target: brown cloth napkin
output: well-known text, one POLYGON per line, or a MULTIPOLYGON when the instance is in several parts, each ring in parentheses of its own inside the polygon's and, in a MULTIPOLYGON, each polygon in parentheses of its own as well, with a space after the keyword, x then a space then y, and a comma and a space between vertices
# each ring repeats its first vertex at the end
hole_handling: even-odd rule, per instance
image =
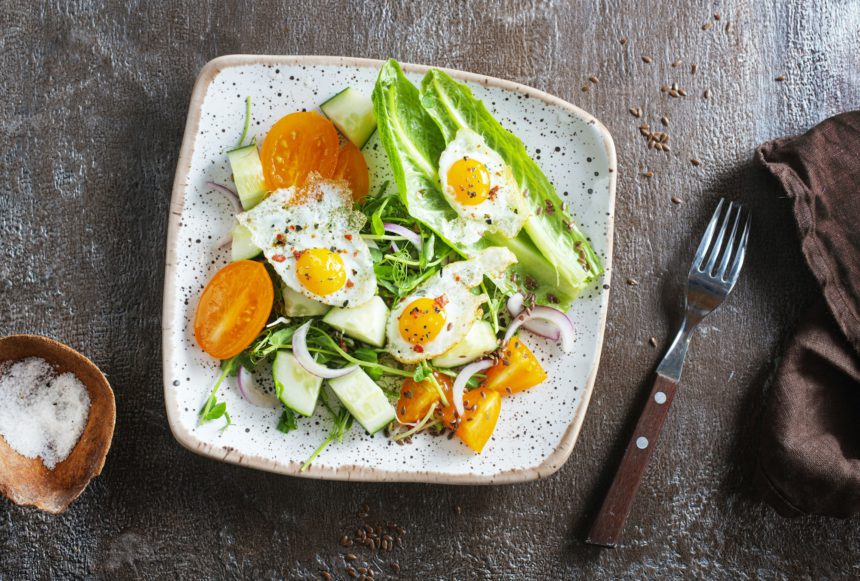
POLYGON ((765 500, 786 517, 808 513, 844 517, 860 512, 860 110, 832 117, 799 137, 778 140, 764 144, 756 151, 756 161, 775 176, 791 200, 804 256, 821 287, 823 297, 802 320, 780 364, 770 390, 763 420, 756 478, 757 485, 765 500))

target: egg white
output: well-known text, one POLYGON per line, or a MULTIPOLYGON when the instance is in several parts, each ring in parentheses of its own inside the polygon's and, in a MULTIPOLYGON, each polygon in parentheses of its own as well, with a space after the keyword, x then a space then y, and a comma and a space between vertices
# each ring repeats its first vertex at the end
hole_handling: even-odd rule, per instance
POLYGON ((490 148, 480 135, 462 127, 440 156, 439 165, 439 174, 444 196, 460 217, 476 225, 482 231, 496 232, 511 239, 517 235, 530 215, 530 209, 515 179, 511 170, 497 152, 490 148), (490 190, 494 194, 480 203, 473 205, 465 205, 458 201, 454 193, 454 188, 448 182, 448 171, 456 161, 465 158, 473 159, 483 164, 487 170, 490 180, 490 190))
POLYGON ((252 209, 237 216, 238 221, 250 230, 254 244, 261 248, 267 260, 286 285, 305 296, 329 305, 341 307, 366 303, 376 293, 376 280, 369 248, 359 233, 366 219, 361 213, 353 210, 352 194, 344 181, 316 180, 301 188, 293 187, 277 190, 252 209), (296 272, 296 254, 312 248, 326 248, 337 253, 343 261, 349 283, 326 296, 313 293, 299 282, 296 272))
POLYGON ((482 282, 484 275, 499 275, 518 260, 509 249, 501 247, 493 247, 483 251, 473 258, 449 264, 419 287, 415 292, 403 299, 392 308, 387 324, 388 350, 401 363, 414 363, 443 354, 463 339, 474 321, 482 315, 481 306, 489 298, 484 294, 475 294, 472 290, 482 282), (422 345, 420 351, 416 351, 415 346, 400 335, 399 318, 414 300, 425 297, 435 299, 443 296, 445 325, 436 337, 422 345))

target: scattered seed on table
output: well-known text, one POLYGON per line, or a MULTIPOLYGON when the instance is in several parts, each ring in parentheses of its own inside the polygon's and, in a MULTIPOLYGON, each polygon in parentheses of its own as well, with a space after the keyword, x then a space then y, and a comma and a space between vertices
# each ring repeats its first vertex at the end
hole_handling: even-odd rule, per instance
POLYGON ((657 341, 655 337, 652 337, 649 339, 649 343, 652 347, 656 347, 657 345, 657 341))
POLYGON ((589 87, 588 85, 584 85, 581 87, 581 91, 583 92, 587 92, 589 91, 589 87))
POLYGON ((710 89, 705 89, 704 93, 703 91, 703 96, 705 99, 709 99, 711 94, 710 89))
POLYGON ((357 556, 351 553, 350 553, 346 555, 346 560, 351 561, 355 561, 359 558, 357 556))
POLYGON ((401 568, 399 564, 400 563, 394 562, 390 564, 390 567, 395 574, 399 574, 401 568))
POLYGON ((733 27, 733 23, 731 22, 727 22, 727 23, 725 26, 725 32, 727 33, 731 31, 733 27))
POLYGON ((671 150, 671 148, 668 143, 662 143, 661 146, 662 151, 666 152, 670 152, 671 150))
POLYGON ((637 118, 641 117, 642 112, 640 108, 632 107, 627 110, 631 113, 630 114, 637 118))
POLYGON ((683 203, 683 200, 676 196, 672 196, 671 201, 675 204, 679 204, 683 203))
POLYGON ((330 573, 326 571, 322 571, 321 574, 322 578, 326 581, 332 581, 333 577, 330 573))
POLYGON ((593 75, 589 77, 589 81, 593 83, 594 84, 598 84, 599 82, 599 78, 595 75, 593 75))
POLYGON ((664 115, 664 116, 661 117, 661 122, 664 126, 668 126, 669 125, 669 121, 668 117, 664 115))
POLYGON ((780 75, 775 78, 775 81, 780 82, 782 82, 786 80, 786 78, 784 75, 780 75))
POLYGON ((345 547, 349 547, 353 545, 353 541, 347 536, 345 535, 340 539, 340 544, 345 547))
POLYGON ((653 173, 652 171, 647 171, 642 174, 642 175, 647 178, 652 178, 654 174, 653 173))
POLYGON ((691 64, 691 71, 690 71, 692 75, 695 75, 697 71, 698 67, 699 66, 695 63, 691 64))
POLYGON ((687 96, 687 92, 683 89, 679 89, 678 92, 679 95, 683 97, 685 97, 687 96))
POLYGON ((697 167, 701 165, 701 162, 697 159, 694 158, 690 160, 690 161, 692 165, 697 167))
POLYGON ((662 84, 660 88, 660 91, 664 93, 668 92, 670 90, 670 86, 666 84, 662 84))
POLYGON ((714 13, 713 17, 715 21, 720 21, 721 17, 720 13, 714 13))
POLYGON ((669 91, 670 98, 671 97, 675 98, 679 96, 679 91, 675 89, 673 89, 669 91))
POLYGON ((624 38, 619 39, 619 41, 622 46, 625 45, 626 45, 628 39, 626 37, 622 37, 624 38))
POLYGON ((702 25, 702 29, 703 31, 707 31, 711 29, 713 26, 714 25, 710 22, 708 22, 702 25))
POLYGON ((367 574, 368 570, 367 567, 359 567, 358 570, 359 573, 363 575, 367 574))
POLYGON ((652 63, 653 60, 652 57, 645 55, 644 54, 641 58, 644 63, 648 64, 652 63))
POLYGON ((633 278, 628 278, 626 282, 628 286, 636 286, 639 284, 637 280, 633 278))
POLYGON ((671 67, 676 68, 680 66, 683 62, 682 59, 677 59, 671 63, 671 67))
POLYGON ((356 571, 353 567, 347 567, 346 570, 347 574, 352 578, 356 578, 359 576, 358 575, 356 571))
POLYGON ((456 505, 454 510, 457 515, 460 515, 462 512, 462 508, 458 505, 456 505))

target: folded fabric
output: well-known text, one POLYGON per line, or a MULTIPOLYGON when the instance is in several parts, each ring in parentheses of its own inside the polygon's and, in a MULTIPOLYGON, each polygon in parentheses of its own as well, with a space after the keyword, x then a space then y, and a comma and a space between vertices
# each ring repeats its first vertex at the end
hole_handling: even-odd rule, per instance
POLYGON ((763 417, 756 480, 763 497, 780 513, 791 517, 806 513, 845 517, 860 512, 860 111, 831 117, 800 137, 778 140, 764 144, 756 151, 756 161, 776 177, 792 202, 803 254, 821 288, 822 298, 803 319, 782 360, 768 394, 767 408, 763 417))

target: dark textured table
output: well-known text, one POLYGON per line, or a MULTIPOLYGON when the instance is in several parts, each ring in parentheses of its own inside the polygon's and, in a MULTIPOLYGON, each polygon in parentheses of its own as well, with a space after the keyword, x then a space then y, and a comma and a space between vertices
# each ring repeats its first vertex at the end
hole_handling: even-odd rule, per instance
POLYGON ((397 523, 405 529, 402 548, 377 556, 357 547, 355 568, 370 564, 377 578, 388 578, 397 562, 401 578, 503 579, 620 578, 844 578, 860 576, 860 520, 782 519, 754 499, 750 480, 766 381, 793 326, 815 293, 814 282, 801 261, 786 201, 751 163, 753 148, 765 140, 802 131, 831 114, 860 106, 860 3, 725 0, 688 7, 687 0, 447 2, 411 4, 372 2, 248 2, 228 7, 216 2, 38 2, 6 0, 0 4, 0 177, 0 321, 3 333, 44 333, 80 349, 101 366, 115 389, 118 412, 116 435, 104 472, 63 516, 53 517, 0 501, 0 578, 129 577, 321 578, 323 569, 347 579, 341 537, 362 525, 397 523), (160 322, 167 209, 190 93, 197 72, 210 58, 227 53, 340 54, 435 64, 508 78, 558 95, 597 115, 613 133, 619 158, 613 285, 602 364, 579 442, 564 469, 543 481, 518 486, 470 487, 330 483, 282 477, 206 460, 179 447, 167 427, 161 384, 160 322), (720 195, 741 199, 752 208, 756 219, 747 266, 735 294, 704 326, 694 341, 681 390, 639 495, 621 548, 601 551, 582 542, 625 443, 649 376, 679 316, 683 277, 698 234, 720 195), (637 127, 644 121, 671 134, 671 153, 648 150, 637 127), (675 82, 688 96, 671 97, 659 87, 675 82), (640 107, 641 120, 627 111, 640 107))

